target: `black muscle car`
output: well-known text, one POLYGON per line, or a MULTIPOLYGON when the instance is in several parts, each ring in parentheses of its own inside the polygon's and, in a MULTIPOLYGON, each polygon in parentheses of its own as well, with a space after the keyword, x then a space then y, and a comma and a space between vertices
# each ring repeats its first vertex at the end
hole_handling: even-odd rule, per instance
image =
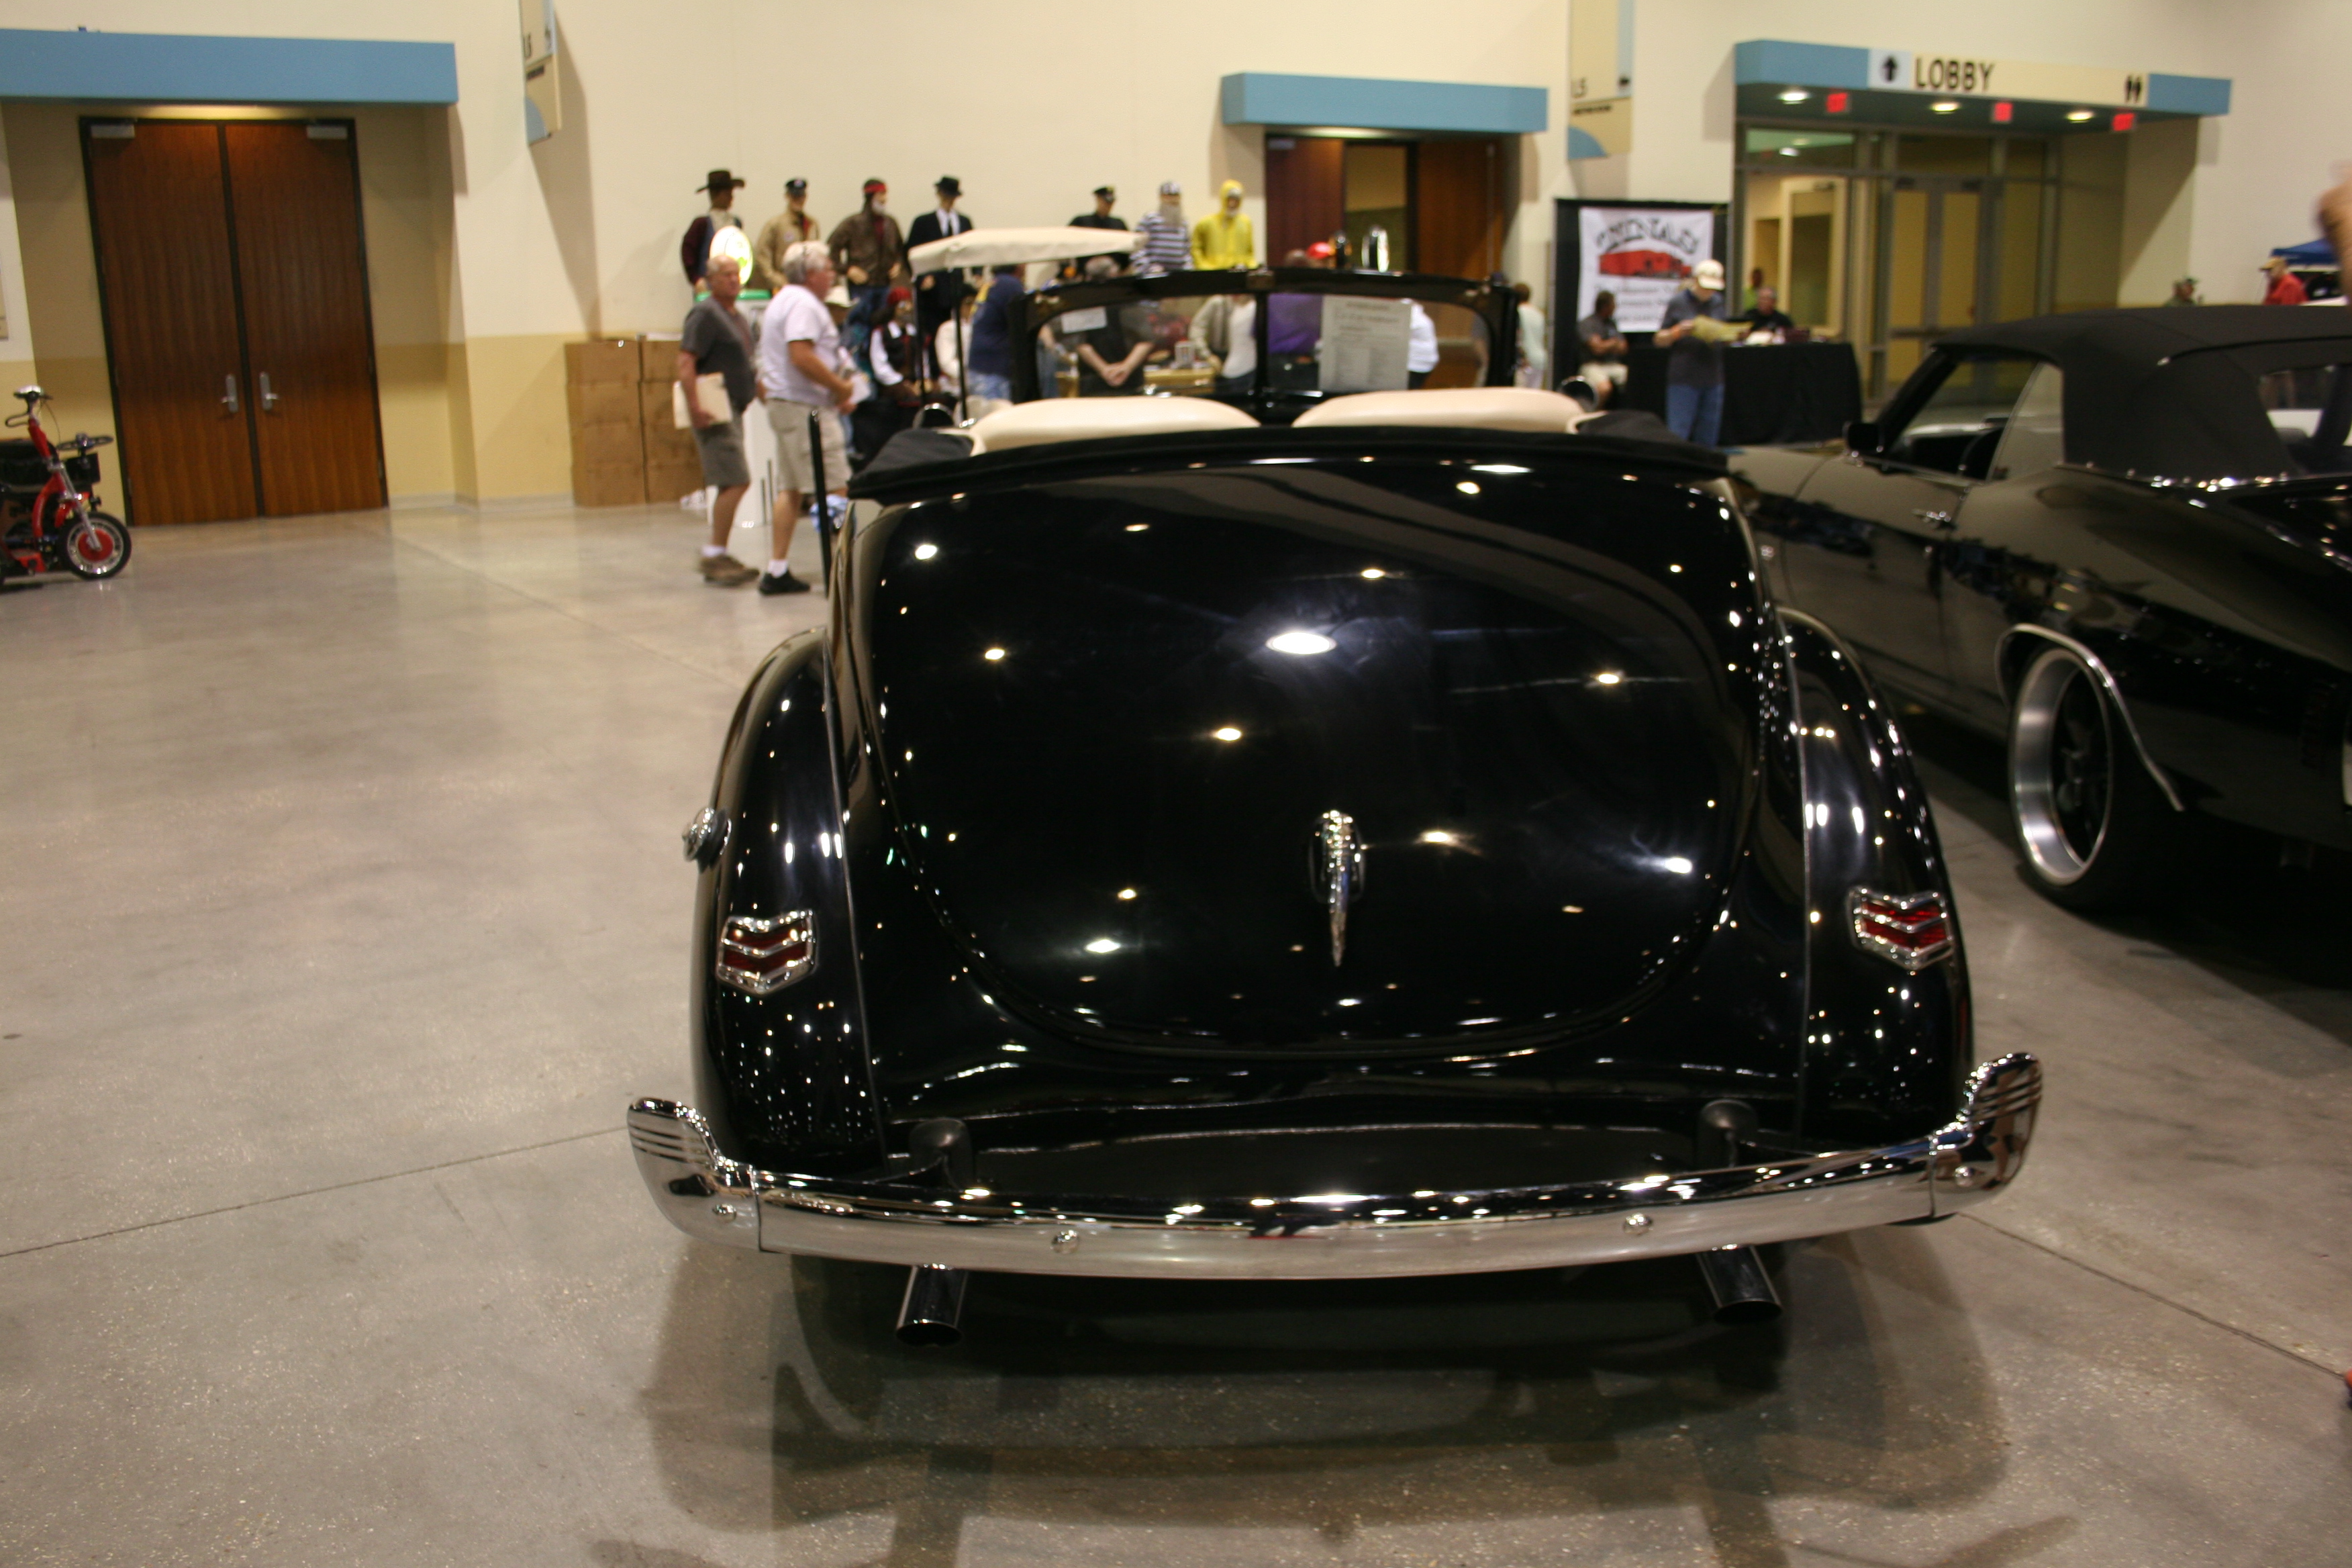
POLYGON ((1943 339, 1874 423, 1853 426, 1843 448, 1735 453, 1777 599, 1817 616, 1852 644, 1885 687, 1931 710, 2009 741, 2011 805, 2028 876, 2054 900, 2078 908, 2119 907, 2164 889, 2177 835, 2194 813, 2263 828, 2295 845, 2352 846, 2352 751, 2346 730, 2352 679, 2352 314, 2341 310, 2209 307, 2084 312, 1963 331, 1943 339))
POLYGON ((1441 381, 1508 380, 1511 296, 1454 279, 1265 271, 1088 283, 1031 296, 1016 403, 964 429, 904 433, 855 483, 855 529, 833 555, 830 626, 778 647, 746 690, 688 851, 697 861, 692 1105, 642 1100, 628 1111, 635 1158, 657 1205, 690 1236, 747 1247, 908 1265, 903 1335, 951 1341, 967 1271, 1283 1279, 1490 1271, 1692 1253, 1727 1315, 1775 1310, 1756 1245, 1950 1215, 2017 1174, 2041 1089, 2031 1057, 1975 1065, 1958 931, 1925 799, 1890 713, 1834 633, 1775 604, 1716 454, 1675 441, 1645 416, 1591 416, 1561 395, 1495 384, 1410 389, 1434 326, 1441 381), (1135 396, 1102 371, 1141 370, 1135 396))

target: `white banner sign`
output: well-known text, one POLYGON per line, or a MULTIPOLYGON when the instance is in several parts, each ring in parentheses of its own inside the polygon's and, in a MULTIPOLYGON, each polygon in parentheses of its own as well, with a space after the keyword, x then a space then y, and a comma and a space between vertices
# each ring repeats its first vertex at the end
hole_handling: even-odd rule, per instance
POLYGON ((1708 209, 1586 206, 1580 210, 1580 279, 1575 311, 1578 321, 1591 314, 1597 294, 1604 290, 1615 294, 1617 325, 1626 332, 1645 332, 1658 330, 1667 300, 1685 283, 1698 262, 1715 255, 1716 214, 1708 209))
POLYGON ((1976 97, 2132 108, 2146 102, 2147 73, 2137 69, 2043 64, 1935 51, 1876 49, 1870 51, 1869 85, 1873 89, 1925 93, 1943 97, 1976 97))

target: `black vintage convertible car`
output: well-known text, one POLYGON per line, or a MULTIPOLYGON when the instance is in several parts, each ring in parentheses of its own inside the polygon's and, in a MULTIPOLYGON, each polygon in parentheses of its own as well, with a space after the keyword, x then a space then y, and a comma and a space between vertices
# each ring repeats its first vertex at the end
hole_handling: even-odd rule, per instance
POLYGON ((1716 454, 1675 441, 1643 416, 1591 416, 1561 395, 1495 384, 1411 389, 1414 337, 1454 381, 1507 378, 1510 296, 1459 280, 1281 271, 1092 283, 1031 295, 1024 391, 1099 390, 1015 404, 963 430, 905 433, 855 483, 856 525, 832 559, 830 626, 783 643, 750 682, 688 851, 697 860, 692 1104, 641 1100, 627 1113, 637 1163, 656 1205, 689 1236, 746 1247, 908 1265, 902 1335, 950 1341, 968 1270, 1139 1277, 1299 1279, 1487 1271, 1694 1254, 1727 1315, 1778 1310, 1755 1247, 1880 1224, 1933 1221, 2001 1190, 2021 1168, 2041 1088, 2031 1057, 1976 1065, 1958 928, 1925 799, 1890 713, 1834 633, 1775 604, 1716 454), (1127 396, 1099 370, 1126 364, 1150 392, 1127 396), (1208 300, 1223 300, 1206 348, 1192 332, 1208 300))
POLYGON ((2299 846, 2352 847, 2352 313, 2339 309, 2211 308, 2084 312, 1974 330, 1944 338, 1874 423, 1853 427, 1843 449, 1752 450, 1734 455, 1778 600, 1817 616, 1852 644, 1885 688, 1956 721, 2008 739, 2012 810, 2028 876, 2053 900, 2079 908, 2117 907, 2159 892, 2178 860, 2172 841, 2195 813, 2253 826, 2299 846))

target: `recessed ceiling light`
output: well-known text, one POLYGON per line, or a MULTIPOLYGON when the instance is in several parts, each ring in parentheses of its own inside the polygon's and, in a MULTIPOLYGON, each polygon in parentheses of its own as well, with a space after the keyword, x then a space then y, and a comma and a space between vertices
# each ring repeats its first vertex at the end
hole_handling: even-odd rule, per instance
POLYGON ((914 552, 918 560, 930 560, 939 553, 939 547, 934 543, 926 542, 917 546, 914 552))
POLYGON ((2077 109, 2066 112, 2065 120, 2074 122, 2087 122, 2095 117, 2094 111, 2087 109, 2077 109))
POLYGON ((1449 832, 1433 829, 1423 832, 1420 837, 1420 843, 1443 846, 1451 846, 1456 842, 1455 836, 1449 832))
POLYGON ((1462 493, 1474 496, 1480 493, 1480 486, 1475 481, 1465 480, 1457 482, 1456 489, 1462 493))
POLYGON ((1778 151, 1780 154, 1785 156, 1795 157, 1799 155, 1799 151, 1797 147, 1791 145, 1780 147, 1778 151))
POLYGON ((1006 655, 1006 650, 1001 647, 992 647, 984 650, 983 658, 989 661, 995 661, 1002 660, 1006 655))
POLYGON ((1929 106, 1932 112, 1942 114, 1956 112, 1961 106, 1958 100, 1939 100, 1929 106))
POLYGON ((1243 731, 1238 728, 1231 726, 1223 726, 1213 731, 1213 737, 1221 741, 1229 742, 1238 741, 1243 735, 1243 731))
POLYGON ((1303 630, 1295 630, 1279 634, 1268 639, 1265 646, 1271 650, 1299 657, 1318 655, 1332 651, 1337 646, 1332 639, 1323 635, 1303 630))
POLYGON ((1386 574, 1383 569, 1373 567, 1363 569, 1360 574, 1363 578, 1373 580, 1383 578, 1386 574))
POLYGON ((1809 100, 1811 95, 1808 89, 1792 87, 1784 89, 1778 95, 1780 102, 1791 104, 1800 103, 1809 100))
POLYGON ((1138 890, 1132 888, 1127 888, 1119 890, 1116 897, 1122 900, 1131 900, 1138 897, 1138 890))
POLYGON ((1105 937, 1096 939, 1086 944, 1086 951, 1098 954, 1105 954, 1118 951, 1121 945, 1113 939, 1105 937))
POLYGON ((1594 679, 1597 684, 1611 686, 1621 683, 1623 678, 1619 672, 1604 671, 1597 674, 1594 679))

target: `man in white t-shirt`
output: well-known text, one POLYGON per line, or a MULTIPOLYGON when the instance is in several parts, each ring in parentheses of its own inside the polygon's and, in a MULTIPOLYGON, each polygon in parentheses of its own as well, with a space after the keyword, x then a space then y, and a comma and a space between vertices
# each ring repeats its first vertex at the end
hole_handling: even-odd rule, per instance
POLYGON ((781 482, 772 519, 772 558, 758 586, 763 595, 806 592, 810 584, 792 575, 786 560, 791 538, 803 502, 816 494, 816 468, 809 438, 810 414, 816 413, 824 490, 832 497, 845 497, 849 470, 839 414, 847 414, 856 400, 851 368, 824 297, 835 282, 830 251, 819 242, 804 241, 789 247, 782 260, 785 286, 763 310, 759 353, 760 378, 776 442, 781 482))

